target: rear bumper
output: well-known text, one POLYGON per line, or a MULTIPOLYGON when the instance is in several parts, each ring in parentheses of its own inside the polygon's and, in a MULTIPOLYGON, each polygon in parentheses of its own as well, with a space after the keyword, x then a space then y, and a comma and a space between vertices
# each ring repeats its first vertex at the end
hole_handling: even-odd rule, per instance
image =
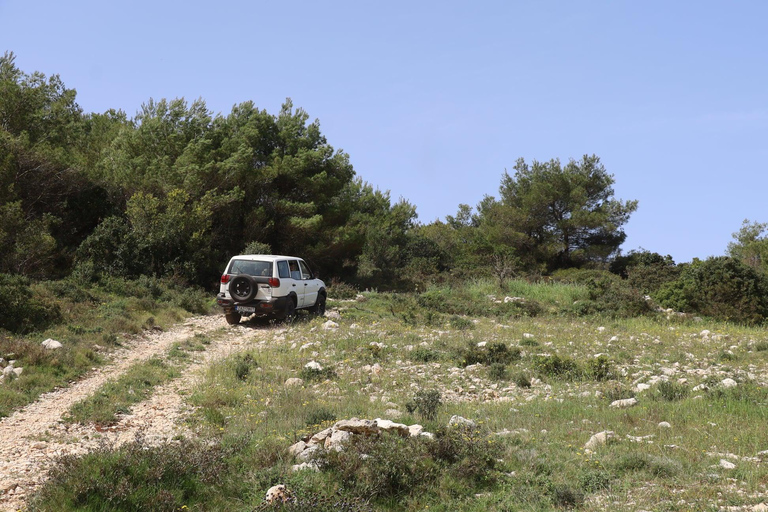
POLYGON ((236 302, 231 299, 226 297, 223 292, 217 295, 217 304, 222 307, 225 313, 231 313, 236 312, 237 306, 250 307, 256 308, 254 314, 261 315, 268 315, 279 314, 284 311, 288 297, 281 297, 271 298, 267 300, 256 299, 244 302, 236 302))

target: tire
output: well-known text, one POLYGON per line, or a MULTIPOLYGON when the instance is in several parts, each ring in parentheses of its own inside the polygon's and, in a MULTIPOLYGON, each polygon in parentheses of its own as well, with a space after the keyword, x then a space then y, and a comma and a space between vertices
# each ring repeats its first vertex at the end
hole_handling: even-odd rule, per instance
POLYGON ((309 307, 310 312, 320 317, 324 316, 326 308, 326 296, 323 294, 319 294, 314 305, 310 309, 309 307))
POLYGON ((225 317, 228 324, 231 325, 238 325, 241 319, 241 314, 236 312, 231 312, 233 313, 225 313, 225 317))
POLYGON ((245 302, 251 300, 256 294, 258 289, 257 285, 250 276, 244 274, 240 274, 231 279, 229 286, 229 292, 231 297, 237 302, 245 302))
POLYGON ((296 305, 293 299, 289 297, 286 303, 285 308, 280 318, 286 323, 291 323, 294 321, 296 314, 296 305))

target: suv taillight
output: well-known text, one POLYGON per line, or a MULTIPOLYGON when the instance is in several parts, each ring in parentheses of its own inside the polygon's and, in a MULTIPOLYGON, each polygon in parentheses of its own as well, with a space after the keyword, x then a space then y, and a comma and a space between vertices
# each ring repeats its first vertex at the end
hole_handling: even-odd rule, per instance
POLYGON ((280 286, 280 280, 277 278, 269 278, 269 279, 268 283, 270 287, 276 288, 280 286))
POLYGON ((223 274, 220 280, 222 284, 227 284, 230 280, 230 276, 227 274, 223 274))

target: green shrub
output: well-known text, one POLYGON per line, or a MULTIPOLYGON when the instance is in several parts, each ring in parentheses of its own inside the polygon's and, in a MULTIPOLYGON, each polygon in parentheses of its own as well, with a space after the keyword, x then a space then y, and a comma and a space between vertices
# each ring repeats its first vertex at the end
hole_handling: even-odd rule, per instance
POLYGON ((114 450, 101 448, 82 456, 65 456, 58 461, 30 505, 31 510, 148 510, 173 512, 187 508, 194 509, 196 505, 211 507, 211 497, 222 493, 221 487, 225 485, 228 469, 227 460, 228 454, 219 447, 186 441, 151 448, 140 440, 114 450))
POLYGON ((666 457, 655 456, 643 453, 629 453, 619 458, 613 465, 616 472, 623 473, 642 471, 646 472, 655 477, 668 478, 678 475, 682 469, 682 465, 676 460, 666 457))
POLYGON ((238 354, 234 359, 233 369, 237 379, 243 381, 247 379, 253 369, 260 367, 258 363, 249 352, 245 354, 238 354))
POLYGON ((658 384, 657 389, 658 395, 663 399, 667 401, 678 401, 688 396, 689 390, 687 386, 669 381, 663 381, 658 384))
POLYGON ((355 299, 359 292, 354 286, 346 283, 335 278, 334 277, 328 285, 328 297, 332 299, 343 300, 355 299))
POLYGON ((634 392, 625 384, 618 381, 609 381, 600 390, 605 398, 610 402, 634 397, 634 392))
POLYGON ((438 409, 442 404, 442 394, 437 389, 418 391, 412 399, 405 404, 406 409, 411 415, 415 412, 422 416, 424 419, 431 420, 436 418, 438 409))
POLYGON ((517 347, 510 348, 505 344, 501 342, 491 342, 482 347, 473 341, 469 341, 464 348, 458 351, 457 358, 460 365, 467 366, 478 363, 486 365, 490 365, 496 363, 506 365, 521 358, 521 349, 517 347))
POLYGON ((578 372, 578 365, 574 359, 567 357, 563 357, 557 354, 549 356, 536 356, 534 359, 534 366, 539 373, 548 376, 563 378, 574 378, 578 372))
POLYGON ((321 461, 324 471, 338 478, 345 489, 354 495, 380 501, 396 498, 401 504, 407 496, 424 496, 425 491, 430 492, 443 487, 450 487, 455 493, 458 488, 471 492, 494 483, 501 446, 487 435, 477 430, 451 429, 442 428, 436 431, 434 440, 418 437, 403 438, 395 435, 371 436, 354 436, 343 452, 329 451, 322 456, 321 461))
POLYGON ((16 275, 0 274, 0 322, 0 327, 15 333, 26 333, 32 331, 44 329, 50 325, 59 322, 62 318, 60 305, 53 300, 38 293, 36 289, 32 287, 32 281, 28 278, 16 275))
POLYGON ((474 324, 471 319, 463 317, 456 315, 450 316, 449 322, 452 328, 459 330, 465 330, 474 329, 474 324))
POLYGON ((513 376, 512 380, 518 387, 523 388, 530 388, 532 384, 530 378, 525 372, 520 372, 513 376))
POLYGON ((651 314, 654 310, 651 304, 640 291, 617 278, 597 280, 588 283, 589 299, 594 302, 583 305, 614 317, 628 318, 651 314))
POLYGON ((680 277, 676 280, 663 286, 653 297, 663 306, 680 311, 699 314, 722 320, 752 325, 762 323, 768 316, 768 279, 754 269, 732 258, 724 256, 709 258, 705 261, 695 260, 690 264, 684 265, 680 277))
POLYGON ((299 373, 299 377, 308 382, 315 381, 321 381, 333 379, 337 377, 336 371, 329 367, 324 367, 320 369, 313 368, 304 366, 299 373))
POLYGON ((272 254, 272 250, 269 244, 257 241, 252 241, 246 245, 241 254, 249 254, 247 255, 256 254, 262 254, 267 255, 272 254))
POLYGON ((439 360, 440 356, 438 352, 426 347, 418 346, 413 349, 409 354, 409 358, 413 361, 424 363, 427 363, 439 360))
POLYGON ((489 376, 493 380, 504 381, 508 379, 509 375, 508 369, 506 365, 502 363, 492 363, 489 368, 488 372, 489 376))
POLYGON ((588 360, 586 366, 586 375, 590 378, 597 381, 602 381, 609 380, 613 375, 611 363, 605 355, 600 355, 598 357, 588 360))

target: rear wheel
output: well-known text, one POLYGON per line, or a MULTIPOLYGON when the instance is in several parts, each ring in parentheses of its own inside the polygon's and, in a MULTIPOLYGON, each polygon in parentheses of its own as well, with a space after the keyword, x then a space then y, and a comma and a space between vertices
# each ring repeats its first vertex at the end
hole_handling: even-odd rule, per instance
POLYGON ((233 312, 229 313, 225 313, 225 318, 228 324, 233 325, 235 325, 239 323, 241 319, 241 314, 236 312, 233 312))
POLYGON ((287 323, 292 323, 295 318, 296 311, 295 308, 295 303, 292 298, 289 297, 286 303, 286 305, 282 316, 282 320, 287 323))
POLYGON ((308 309, 318 316, 324 316, 326 308, 326 296, 323 294, 319 294, 316 301, 315 305, 308 309))

